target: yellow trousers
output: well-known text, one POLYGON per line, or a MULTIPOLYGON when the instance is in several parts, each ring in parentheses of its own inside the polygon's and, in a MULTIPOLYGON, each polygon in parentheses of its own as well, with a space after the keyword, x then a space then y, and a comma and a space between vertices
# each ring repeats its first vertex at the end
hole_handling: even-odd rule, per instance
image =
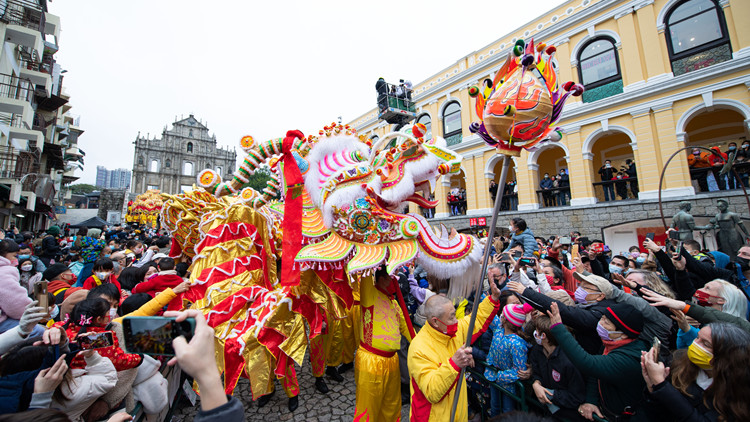
POLYGON ((401 396, 399 362, 397 353, 390 357, 379 356, 359 346, 356 353, 355 365, 356 401, 354 421, 385 422, 399 421, 401 412, 401 396))

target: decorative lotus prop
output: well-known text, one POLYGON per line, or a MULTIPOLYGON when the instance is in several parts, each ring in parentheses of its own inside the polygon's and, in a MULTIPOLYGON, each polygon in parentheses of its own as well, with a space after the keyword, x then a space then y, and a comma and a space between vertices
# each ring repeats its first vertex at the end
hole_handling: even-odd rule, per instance
POLYGON ((583 86, 570 81, 565 83, 562 90, 558 89, 556 71, 553 65, 553 58, 557 48, 541 43, 535 46, 533 38, 527 46, 523 40, 517 40, 512 53, 497 72, 493 80, 485 79, 482 89, 474 85, 470 88, 469 95, 476 98, 476 111, 482 122, 471 123, 470 130, 479 135, 488 145, 495 146, 499 153, 514 156, 520 155, 521 149, 532 149, 542 141, 560 141, 562 136, 559 128, 552 126, 558 121, 564 104, 569 95, 580 96, 584 90, 583 86))

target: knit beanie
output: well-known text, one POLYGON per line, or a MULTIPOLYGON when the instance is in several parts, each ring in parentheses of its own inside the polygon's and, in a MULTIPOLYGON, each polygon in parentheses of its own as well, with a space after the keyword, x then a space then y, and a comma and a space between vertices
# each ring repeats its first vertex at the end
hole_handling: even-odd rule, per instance
POLYGON ((618 331, 625 333, 629 338, 637 338, 643 330, 644 322, 643 314, 634 307, 624 303, 618 303, 606 308, 605 316, 614 324, 618 331))
POLYGON ((69 269, 65 264, 61 263, 55 263, 49 267, 43 272, 42 276, 43 280, 47 281, 51 281, 58 277, 61 274, 69 269))
POLYGON ((505 320, 518 327, 521 327, 525 322, 527 313, 531 312, 532 306, 528 304, 518 305, 520 304, 509 304, 504 307, 502 312, 505 320))
POLYGON ((46 232, 51 235, 54 236, 55 236, 59 235, 60 231, 60 227, 56 225, 52 225, 54 226, 49 227, 46 232))

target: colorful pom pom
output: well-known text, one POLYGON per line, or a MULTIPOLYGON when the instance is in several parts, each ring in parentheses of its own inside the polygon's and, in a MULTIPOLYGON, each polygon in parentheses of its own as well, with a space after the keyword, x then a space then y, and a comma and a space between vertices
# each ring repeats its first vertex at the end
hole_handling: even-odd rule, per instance
POLYGON ((469 92, 468 92, 470 97, 476 97, 479 93, 479 88, 476 86, 474 85, 469 88, 469 92))

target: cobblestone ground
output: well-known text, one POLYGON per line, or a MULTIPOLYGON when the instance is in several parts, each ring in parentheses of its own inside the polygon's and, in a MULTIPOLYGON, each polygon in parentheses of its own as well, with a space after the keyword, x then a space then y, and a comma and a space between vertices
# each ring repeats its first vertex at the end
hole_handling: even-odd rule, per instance
MULTIPOLYGON (((314 387, 314 378, 311 374, 309 366, 297 371, 300 387, 299 406, 293 414, 289 412, 287 406, 288 400, 281 387, 277 382, 276 393, 268 404, 262 408, 258 408, 256 403, 251 400, 248 379, 240 379, 234 395, 244 404, 246 421, 307 421, 311 422, 346 421, 352 421, 354 416, 355 396, 354 369, 347 371, 343 376, 345 381, 338 383, 325 376, 326 382, 330 390, 328 394, 321 394, 314 387)), ((183 397, 178 405, 171 422, 191 422, 199 409, 199 399, 195 406, 191 406, 190 402, 183 397)), ((403 405, 402 410, 402 421, 408 421, 408 405, 403 405)))

